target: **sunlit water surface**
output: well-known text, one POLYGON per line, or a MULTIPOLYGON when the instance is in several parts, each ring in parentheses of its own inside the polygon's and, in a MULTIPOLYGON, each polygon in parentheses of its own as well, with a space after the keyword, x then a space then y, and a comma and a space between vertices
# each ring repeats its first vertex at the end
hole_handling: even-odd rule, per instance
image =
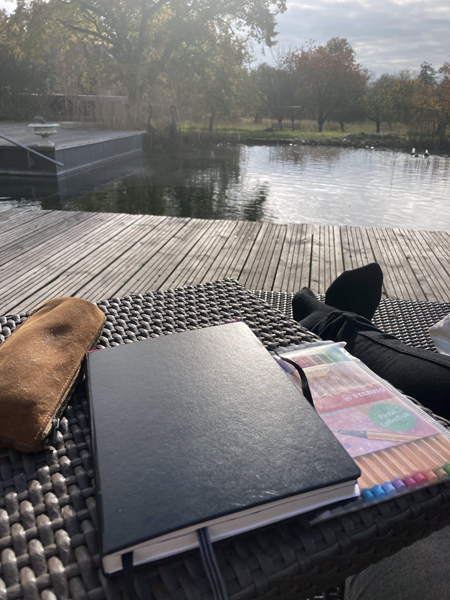
POLYGON ((83 174, 59 183, 11 181, 5 178, 0 183, 0 209, 31 206, 46 209, 115 212, 215 219, 232 219, 289 223, 301 222, 379 227, 401 227, 413 229, 450 230, 450 159, 446 157, 414 158, 404 152, 362 149, 348 149, 319 146, 246 147, 224 145, 206 149, 186 149, 169 152, 157 152, 153 158, 144 158, 144 164, 135 161, 99 170, 94 174, 83 174))

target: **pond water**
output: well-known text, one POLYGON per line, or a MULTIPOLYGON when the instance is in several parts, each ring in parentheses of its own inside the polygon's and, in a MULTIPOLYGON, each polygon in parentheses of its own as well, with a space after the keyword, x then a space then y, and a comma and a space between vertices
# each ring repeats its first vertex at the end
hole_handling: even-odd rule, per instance
POLYGON ((85 173, 59 183, 35 182, 14 181, 3 179, 0 183, 0 209, 31 206, 46 209, 115 212, 215 219, 232 219, 289 223, 313 223, 378 227, 401 227, 413 229, 450 230, 450 158, 437 156, 415 158, 404 152, 319 146, 268 146, 220 145, 204 149, 184 149, 176 151, 157 152, 154 157, 113 166, 89 174, 85 173))

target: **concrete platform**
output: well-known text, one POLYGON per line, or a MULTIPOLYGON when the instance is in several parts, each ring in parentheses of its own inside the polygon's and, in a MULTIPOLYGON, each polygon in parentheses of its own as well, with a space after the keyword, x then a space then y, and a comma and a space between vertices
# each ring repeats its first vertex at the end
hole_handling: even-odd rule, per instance
POLYGON ((5 140, 0 137, 0 175, 27 177, 42 177, 59 178, 86 169, 93 168, 113 160, 142 154, 142 131, 102 131, 71 129, 65 128, 62 123, 58 132, 47 141, 34 134, 28 127, 28 123, 0 123, 0 133, 54 160, 61 162, 64 166, 58 166, 5 140))
POLYGON ((41 198, 43 208, 47 208, 45 199, 51 198, 53 203, 58 197, 61 209, 75 197, 86 194, 90 191, 98 189, 105 185, 110 185, 115 181, 120 181, 129 175, 144 170, 144 153, 135 153, 130 156, 120 157, 81 170, 77 170, 58 177, 34 176, 0 175, 0 212, 3 205, 7 200, 16 201, 23 199, 31 200, 37 198, 41 198))

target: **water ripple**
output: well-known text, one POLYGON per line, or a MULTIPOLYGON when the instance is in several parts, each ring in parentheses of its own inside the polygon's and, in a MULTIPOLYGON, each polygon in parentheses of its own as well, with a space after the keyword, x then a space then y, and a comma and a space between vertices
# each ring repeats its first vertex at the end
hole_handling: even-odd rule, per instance
POLYGON ((44 186, 42 182, 2 184, 2 197, 9 197, 0 201, 0 210, 13 206, 32 206, 37 208, 161 215, 214 219, 233 219, 290 223, 303 222, 374 227, 401 227, 411 229, 450 230, 450 159, 445 157, 415 158, 404 152, 316 146, 249 147, 224 145, 205 150, 177 148, 170 152, 159 152, 134 168, 123 166, 124 172, 114 172, 114 179, 102 168, 102 181, 90 179, 83 173, 76 181, 44 186))

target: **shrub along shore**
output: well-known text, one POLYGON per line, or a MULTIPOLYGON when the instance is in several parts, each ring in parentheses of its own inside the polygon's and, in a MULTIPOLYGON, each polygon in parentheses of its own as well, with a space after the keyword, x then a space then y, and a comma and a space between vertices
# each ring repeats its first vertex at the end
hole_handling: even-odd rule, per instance
POLYGON ((413 148, 422 155, 426 149, 433 154, 450 155, 450 141, 441 139, 440 145, 429 139, 413 139, 407 136, 387 133, 365 133, 365 132, 334 135, 324 133, 304 132, 241 131, 219 130, 211 132, 192 129, 179 131, 176 135, 169 138, 162 133, 154 131, 146 134, 144 146, 149 149, 160 146, 198 146, 228 143, 239 143, 249 145, 279 146, 283 145, 328 146, 350 148, 379 149, 396 149, 410 152, 413 148))
POLYGON ((369 134, 361 133, 359 134, 350 134, 337 137, 328 137, 270 138, 248 137, 239 139, 241 143, 259 145, 287 145, 291 144, 300 145, 318 145, 348 147, 363 148, 394 148, 405 149, 410 147, 410 142, 394 134, 369 134))

